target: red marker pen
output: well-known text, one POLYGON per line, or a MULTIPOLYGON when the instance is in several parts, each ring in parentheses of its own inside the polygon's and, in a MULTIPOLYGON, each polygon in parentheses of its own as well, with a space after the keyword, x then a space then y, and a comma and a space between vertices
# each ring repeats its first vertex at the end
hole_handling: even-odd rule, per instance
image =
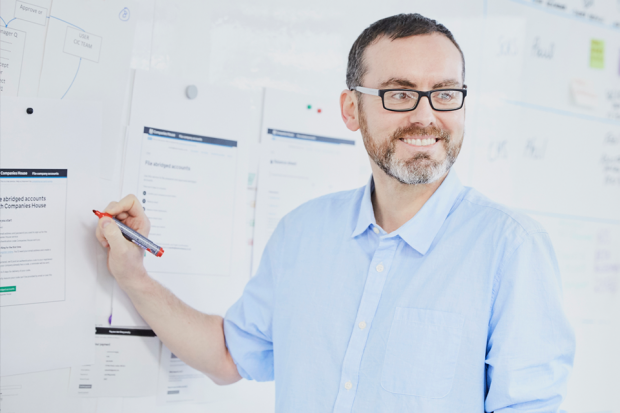
POLYGON ((163 248, 160 247, 148 239, 132 229, 125 225, 121 222, 109 214, 104 212, 103 213, 95 210, 93 210, 94 214, 100 218, 104 217, 108 217, 112 219, 118 226, 122 234, 126 239, 130 241, 149 252, 158 257, 162 256, 164 252, 163 248))

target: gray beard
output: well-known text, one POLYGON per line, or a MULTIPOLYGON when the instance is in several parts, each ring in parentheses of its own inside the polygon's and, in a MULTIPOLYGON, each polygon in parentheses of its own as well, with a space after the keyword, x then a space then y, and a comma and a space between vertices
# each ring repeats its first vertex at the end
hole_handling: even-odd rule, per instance
POLYGON ((391 136, 389 141, 379 146, 372 139, 369 133, 364 112, 360 100, 359 111, 359 124, 365 147, 371 159, 389 176, 403 184, 412 185, 433 183, 442 177, 448 172, 455 162, 461 149, 462 141, 458 144, 452 144, 450 134, 444 130, 433 127, 424 129, 411 127, 404 129, 400 128, 391 136), (439 138, 446 151, 446 158, 442 161, 435 161, 424 153, 419 153, 410 159, 404 160, 397 159, 394 155, 395 151, 395 144, 398 139, 409 134, 433 136, 439 138))
POLYGON ((455 162, 460 148, 455 148, 448 144, 447 138, 440 141, 446 149, 446 158, 442 161, 434 161, 426 153, 420 153, 411 159, 405 160, 398 159, 394 156, 395 148, 395 141, 391 141, 388 148, 381 152, 377 151, 373 152, 368 151, 371 158, 387 175, 392 177, 401 183, 410 185, 423 184, 429 184, 435 182, 447 173, 455 162))

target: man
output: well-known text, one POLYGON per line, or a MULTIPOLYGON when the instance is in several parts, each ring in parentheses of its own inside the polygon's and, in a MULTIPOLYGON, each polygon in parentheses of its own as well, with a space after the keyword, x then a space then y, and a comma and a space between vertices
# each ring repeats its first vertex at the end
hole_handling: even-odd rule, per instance
MULTIPOLYGON (((566 393, 566 384, 574 356, 574 336, 562 309, 560 274, 548 235, 538 223, 486 199, 473 189, 463 187, 451 169, 463 141, 465 113, 464 58, 450 31, 431 20, 417 14, 394 16, 374 23, 359 36, 350 53, 347 77, 348 89, 341 94, 342 117, 349 130, 361 130, 374 174, 365 188, 316 198, 295 210, 280 222, 263 255, 257 275, 249 281, 242 296, 223 319, 193 311, 147 275, 142 264, 142 251, 125 240, 109 219, 100 221, 96 236, 109 250, 109 268, 153 330, 175 354, 222 385, 242 379, 277 380, 276 404, 278 412, 535 412, 556 412, 566 393)), ((105 210, 146 235, 150 226, 136 197, 129 196, 105 210)))

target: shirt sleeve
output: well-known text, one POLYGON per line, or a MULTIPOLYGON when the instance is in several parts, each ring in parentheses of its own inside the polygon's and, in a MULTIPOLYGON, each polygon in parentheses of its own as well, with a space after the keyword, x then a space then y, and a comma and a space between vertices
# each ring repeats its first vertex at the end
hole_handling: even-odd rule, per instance
POLYGON ((282 251, 281 247, 284 230, 283 219, 272 235, 263 253, 257 273, 247 284, 241 297, 227 312, 224 319, 224 326, 225 342, 241 376, 247 380, 268 381, 274 380, 274 367, 272 334, 275 278, 275 266, 282 251))
POLYGON ((568 377, 572 367, 575 350, 575 340, 573 330, 568 321, 563 309, 560 273, 550 239, 546 232, 536 232, 527 235, 523 241, 501 266, 494 284, 494 300, 492 305, 486 354, 487 374, 487 393, 484 406, 487 412, 503 413, 516 412, 547 413, 558 412, 559 407, 566 394, 568 377))

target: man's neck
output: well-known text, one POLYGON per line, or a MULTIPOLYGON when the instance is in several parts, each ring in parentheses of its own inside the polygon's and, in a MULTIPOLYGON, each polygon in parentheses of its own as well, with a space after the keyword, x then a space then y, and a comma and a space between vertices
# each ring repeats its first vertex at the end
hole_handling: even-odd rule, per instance
POLYGON ((415 216, 422 207, 433 194, 445 179, 447 174, 431 184, 410 185, 404 184, 389 176, 379 168, 372 163, 373 176, 375 188, 371 197, 376 223, 388 233, 395 231, 415 216))

